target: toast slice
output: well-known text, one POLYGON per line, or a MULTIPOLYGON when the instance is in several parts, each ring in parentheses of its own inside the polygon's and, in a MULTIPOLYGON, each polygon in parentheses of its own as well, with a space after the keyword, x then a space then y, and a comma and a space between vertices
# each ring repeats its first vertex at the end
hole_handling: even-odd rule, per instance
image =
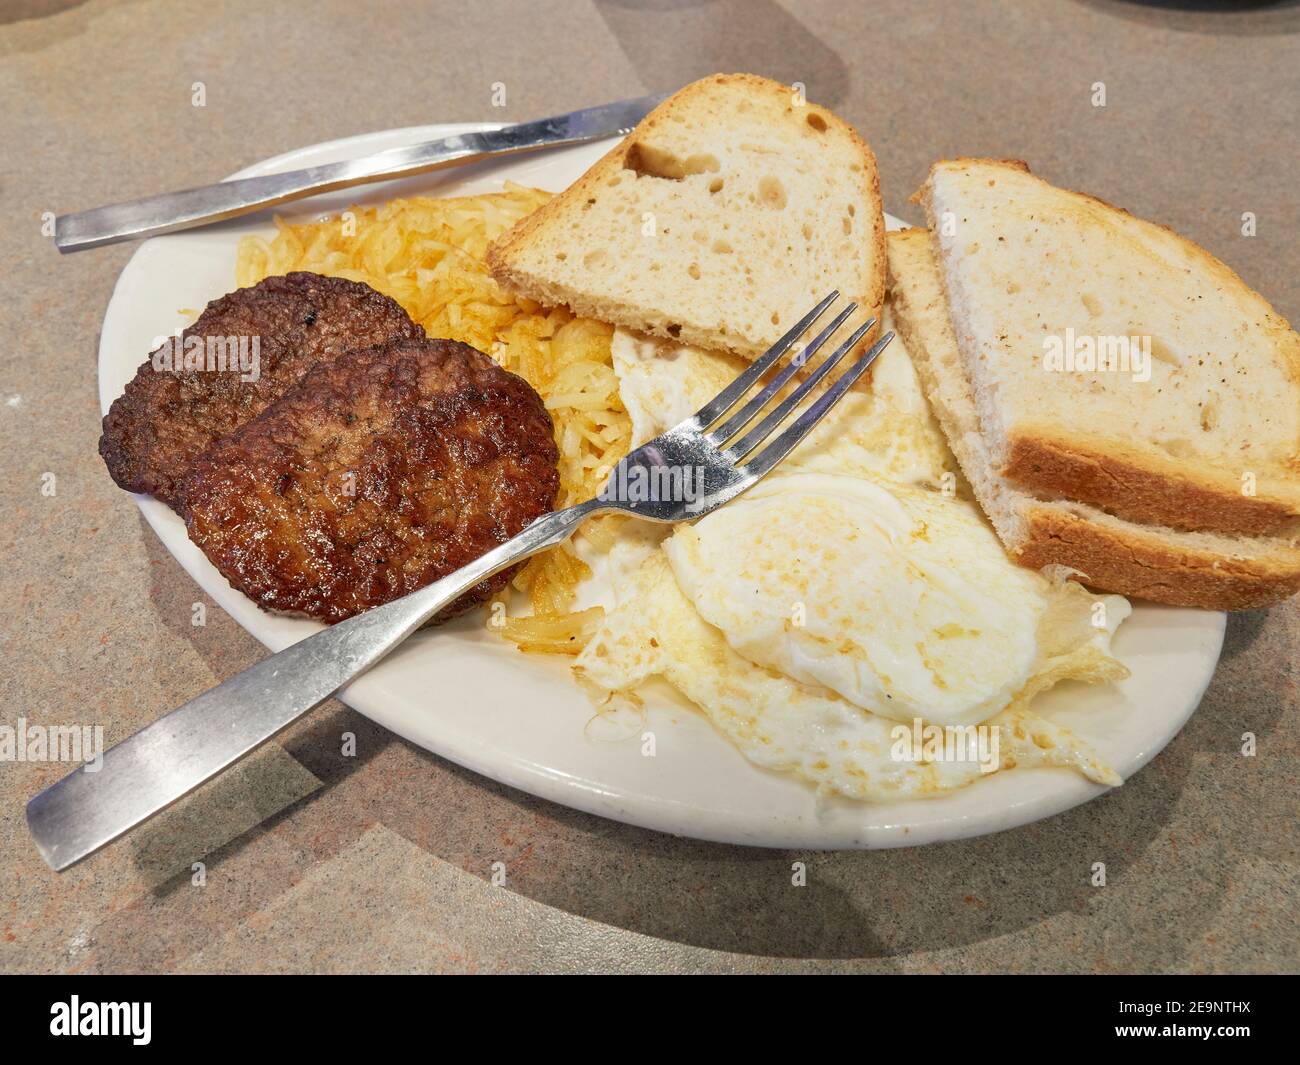
POLYGON ((935 236, 947 305, 991 464, 1003 478, 1035 494, 1083 502, 1134 522, 1235 535, 1293 535, 1300 523, 1300 338, 1279 315, 1220 260, 1174 233, 1086 195, 1058 189, 1030 174, 1023 162, 961 159, 936 163, 918 195, 935 236))
POLYGON ((577 314, 710 350, 756 358, 833 288, 877 316, 883 299, 886 269, 883 215, 875 157, 853 128, 826 109, 802 101, 790 87, 751 74, 718 75, 690 84, 659 105, 635 130, 573 185, 513 228, 490 248, 487 261, 499 283, 545 305, 567 305, 577 314))
POLYGON ((931 234, 923 228, 889 233, 889 302, 893 318, 942 429, 975 495, 1014 561, 1033 568, 1055 565, 1069 567, 1088 586, 1169 604, 1217 609, 1248 609, 1278 602, 1300 590, 1300 544, 1287 538, 1238 536, 1182 531, 1131 522, 1084 503, 1039 498, 997 474, 981 427, 976 399, 964 369, 948 312, 931 234))

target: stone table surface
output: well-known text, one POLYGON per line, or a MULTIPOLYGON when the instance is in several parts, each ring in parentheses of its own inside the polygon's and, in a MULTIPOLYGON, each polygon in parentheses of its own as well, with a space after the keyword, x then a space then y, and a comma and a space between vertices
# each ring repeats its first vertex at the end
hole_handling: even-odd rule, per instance
MULTIPOLYGON (((1041 174, 1170 225, 1213 250, 1293 320, 1300 318, 1300 6, 1071 0, 841 3, 837 0, 577 0, 273 4, 258 0, 10 0, 0 7, 0 181, 5 223, 0 229, 0 434, 3 438, 0 723, 101 723, 111 743, 260 658, 263 649, 211 603, 206 627, 190 624, 199 591, 107 476, 98 457, 96 354, 101 319, 129 246, 60 257, 41 226, 44 215, 206 182, 273 153, 353 133, 436 121, 519 120, 678 85, 715 71, 747 70, 806 85, 809 96, 853 121, 877 150, 887 210, 917 221, 910 197, 934 159, 958 154, 1024 158, 1041 174), (495 82, 508 87, 505 110, 490 106, 495 82), (1242 213, 1256 215, 1257 235, 1242 235, 1242 213), (1092 106, 1094 83, 1105 83, 1106 107, 1092 106), (205 84, 206 106, 192 106, 193 83, 205 84)), ((1199 711, 1152 765, 1100 800, 1029 827, 966 842, 871 853, 793 853, 697 843, 586 816, 489 781, 399 740, 337 702, 326 704, 224 778, 62 876, 48 872, 27 838, 22 804, 67 769, 55 763, 0 762, 0 969, 7 971, 721 971, 726 972, 1297 971, 1297 819, 1299 601, 1230 617, 1223 659, 1199 711), (357 758, 339 757, 342 732, 357 734, 357 758), (807 863, 807 886, 791 886, 792 862, 807 863), (1089 883, 1093 862, 1107 862, 1107 886, 1089 883), (1256 734, 1258 754, 1242 757, 1242 733, 1256 734), (491 883, 496 861, 509 869, 505 887, 491 883), (206 884, 192 884, 192 863, 203 862, 206 884)))

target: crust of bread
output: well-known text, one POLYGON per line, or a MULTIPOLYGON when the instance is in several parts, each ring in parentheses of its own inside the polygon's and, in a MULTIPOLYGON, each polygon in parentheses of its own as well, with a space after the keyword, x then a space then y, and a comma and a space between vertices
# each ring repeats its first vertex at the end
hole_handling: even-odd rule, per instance
POLYGON ((1001 475, 1033 492, 1094 504, 1117 516, 1134 522, 1234 535, 1265 536, 1287 534, 1295 529, 1300 512, 1294 503, 1264 494, 1269 486, 1257 484, 1257 496, 1242 495, 1242 471, 1205 470, 1198 480, 1187 476, 1187 466, 1144 452, 1121 452, 1108 442, 1089 448, 1086 434, 1067 436, 1036 425, 1011 434, 1001 475))
POLYGON ((1273 605, 1300 591, 1300 550, 1253 558, 1228 556, 1218 552, 1172 545, 1156 531, 1120 530, 1050 506, 1035 506, 1026 513, 1027 538, 1009 552, 1018 563, 1033 568, 1062 564, 1078 572, 1076 579, 1087 586, 1171 605, 1222 610, 1246 610, 1273 605))
MULTIPOLYGON (((554 196, 539 208, 527 215, 488 247, 485 261, 494 278, 504 287, 523 290, 524 280, 511 264, 511 258, 514 251, 528 243, 534 235, 567 209, 571 200, 584 198, 586 192, 602 184, 614 171, 622 169, 631 138, 627 137, 604 155, 580 178, 565 191, 554 196)), ((573 293, 572 298, 564 301, 576 315, 591 317, 589 311, 578 305, 584 301, 580 293, 573 293)), ((643 122, 649 122, 665 104, 661 103, 643 122)))
MULTIPOLYGON (((1056 427, 1022 425, 1008 432, 1002 476, 1035 494, 1057 495, 1097 506, 1111 514, 1136 522, 1231 535, 1293 535, 1300 526, 1300 464, 1291 469, 1257 468, 1245 460, 1238 471, 1192 465, 1148 448, 1118 447, 1112 439, 1090 446, 1087 433, 1073 431, 1067 436, 1056 427), (1242 494, 1243 473, 1255 474, 1255 495, 1242 494)), ((1170 236, 1209 274, 1257 302, 1260 319, 1286 361, 1290 378, 1300 390, 1300 339, 1281 315, 1222 261, 1167 226, 1145 220, 1088 193, 1060 189, 1067 194, 1091 202, 1170 236)), ((1031 173, 1024 161, 961 157, 933 164, 998 166, 1031 173)), ((923 205, 933 222, 929 178, 911 199, 923 205)))
MULTIPOLYGON (((1078 581, 1090 587, 1172 605, 1224 610, 1252 609, 1277 603, 1300 591, 1300 548, 1281 541, 1265 542, 1250 556, 1193 544, 1177 531, 1140 525, 1120 519, 1098 520, 1072 511, 1067 503, 1028 499, 1018 510, 1015 536, 1008 535, 1008 521, 994 523, 1010 556, 1020 564, 1037 570, 1049 565, 1070 567, 1078 581)), ((891 273, 896 261, 891 255, 890 301, 896 330, 915 362, 923 386, 937 373, 917 323, 931 308, 911 305, 907 288, 891 273)), ((972 457, 960 440, 952 412, 943 404, 932 402, 932 409, 982 507, 991 514, 990 501, 982 497, 979 472, 966 468, 972 457)), ((928 230, 916 228, 891 234, 890 241, 932 243, 928 230)))
MULTIPOLYGON (((629 152, 654 130, 668 123, 675 108, 689 95, 706 92, 717 83, 742 83, 761 93, 778 92, 788 99, 792 88, 755 74, 716 74, 690 84, 657 105, 628 136, 592 166, 579 180, 522 220, 487 249, 486 263, 499 284, 545 303, 563 303, 577 316, 588 317, 708 350, 725 350, 751 359, 759 356, 769 345, 747 343, 741 338, 720 338, 715 332, 687 323, 675 323, 673 331, 660 324, 654 308, 613 308, 604 300, 590 298, 568 284, 547 284, 547 293, 539 293, 529 277, 511 265, 512 256, 552 222, 626 166, 629 152)), ((884 299, 886 283, 886 236, 878 169, 874 153, 855 128, 826 109, 810 103, 805 105, 839 124, 863 159, 869 195, 877 209, 869 213, 867 241, 877 265, 869 291, 845 294, 870 316, 879 318, 884 299)), ((879 325, 863 341, 870 344, 879 331, 879 325)))

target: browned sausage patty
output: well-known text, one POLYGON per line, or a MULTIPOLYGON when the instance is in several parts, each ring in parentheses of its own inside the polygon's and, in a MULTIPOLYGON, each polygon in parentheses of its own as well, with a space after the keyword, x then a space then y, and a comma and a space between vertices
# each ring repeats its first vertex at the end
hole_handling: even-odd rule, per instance
MULTIPOLYGON (((308 615, 331 623, 405 594, 448 574, 516 534, 552 506, 559 482, 551 418, 533 387, 469 345, 447 340, 397 341, 320 364, 258 417, 200 455, 179 488, 190 537, 234 586, 267 610, 308 615)), ((504 572, 481 583, 438 616, 441 621, 489 598, 503 587, 511 574, 504 572)))
POLYGON ((164 345, 152 353, 105 416, 99 449, 115 482, 125 490, 152 494, 178 510, 175 486, 199 452, 256 416, 319 361, 395 339, 423 338, 424 332, 396 302, 362 283, 305 272, 271 277, 210 302, 194 325, 183 332, 180 349, 191 348, 191 359, 199 353, 190 337, 203 341, 200 368, 173 368, 172 357, 176 345, 164 345), (244 368, 227 356, 242 340, 246 356, 244 368), (257 338, 257 364, 252 364, 253 337, 257 338), (209 338, 213 341, 212 360, 207 358, 209 338))

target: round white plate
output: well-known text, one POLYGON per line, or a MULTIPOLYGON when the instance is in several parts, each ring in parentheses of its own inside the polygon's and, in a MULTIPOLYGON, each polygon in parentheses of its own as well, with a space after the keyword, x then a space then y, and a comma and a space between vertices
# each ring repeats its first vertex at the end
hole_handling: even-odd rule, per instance
MULTIPOLYGON (((941 798, 872 805, 821 799, 800 781, 754 768, 666 685, 657 686, 648 702, 647 727, 656 733, 656 756, 643 757, 640 742, 589 738, 590 707, 562 661, 521 654, 472 617, 415 636, 392 656, 340 694, 349 705, 412 742, 491 778, 565 805, 645 827, 715 841, 784 848, 877 848, 963 838, 1026 824, 1089 800, 1105 791, 1068 769, 1032 769, 999 773, 941 798)), ((1126 779, 1171 741, 1197 705, 1213 673, 1224 635, 1224 614, 1139 604, 1117 635, 1114 651, 1133 671, 1119 687, 1065 684, 1041 697, 1035 707, 1089 738, 1126 779)), ((138 249, 118 281, 103 324, 99 356, 100 400, 105 412, 150 350, 152 340, 189 323, 185 313, 233 289, 235 246, 243 234, 274 232, 267 213, 199 230, 150 239, 138 249)), ((552 190, 564 189, 611 146, 605 142, 344 191, 287 207, 296 218, 420 192, 447 196, 497 190, 506 179, 552 190)), ((273 652, 318 630, 318 623, 267 615, 229 585, 188 539, 182 520, 152 498, 137 497, 138 505, 164 544, 208 595, 273 652)), ((442 125, 387 131, 316 145, 267 160, 233 176, 253 176, 349 158, 484 126, 442 125)), ((197 693, 176 692, 177 704, 197 693)))

